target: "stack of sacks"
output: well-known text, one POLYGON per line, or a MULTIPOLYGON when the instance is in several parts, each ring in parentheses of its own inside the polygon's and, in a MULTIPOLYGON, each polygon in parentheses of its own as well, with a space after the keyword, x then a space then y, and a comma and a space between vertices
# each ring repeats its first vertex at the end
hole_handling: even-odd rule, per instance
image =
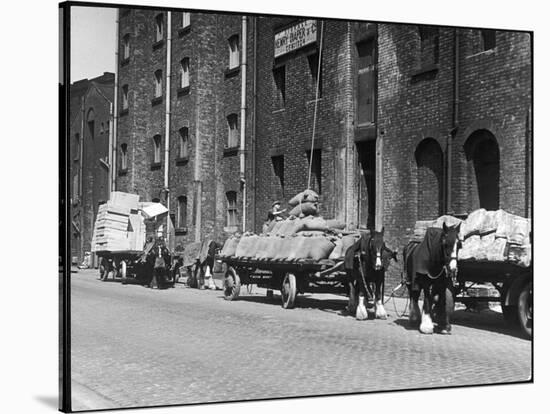
POLYGON ((351 233, 353 234, 341 235, 337 236, 337 240, 335 242, 335 246, 328 258, 332 260, 339 260, 343 259, 345 255, 347 250, 361 237, 360 233, 351 233))
POLYGON ((235 257, 242 259, 289 261, 307 259, 316 261, 329 258, 337 243, 339 244, 338 258, 343 257, 342 246, 350 246, 356 239, 352 237, 337 237, 332 235, 346 226, 337 220, 326 220, 317 215, 318 196, 313 190, 305 190, 291 199, 289 203, 293 208, 288 218, 284 220, 273 220, 260 236, 246 232, 241 238, 233 237, 228 239, 225 243, 220 255, 226 257, 235 257))
MULTIPOLYGON (((448 226, 455 226, 462 223, 462 220, 452 216, 444 215, 435 220, 428 220, 416 221, 412 240, 414 241, 421 242, 425 235, 427 228, 433 227, 438 228, 442 228, 444 223, 448 226)), ((462 232, 462 226, 461 227, 461 234, 462 232)))
POLYGON ((299 217, 301 217, 313 215, 317 215, 318 211, 318 201, 319 197, 317 193, 312 190, 307 189, 298 194, 290 200, 288 204, 293 208, 290 210, 289 215, 299 217))
POLYGON ((234 256, 240 258, 254 258, 256 253, 257 248, 257 244, 259 240, 260 236, 248 232, 243 234, 238 243, 237 247, 236 247, 234 256))
POLYGON ((105 251, 117 252, 118 251, 142 251, 145 243, 145 224, 143 216, 138 212, 139 196, 134 194, 119 192, 116 191, 111 193, 110 198, 108 202, 99 206, 92 238, 92 252, 105 251))
POLYGON ((238 245, 240 240, 240 237, 236 235, 229 237, 225 242, 224 245, 220 253, 220 256, 225 257, 230 257, 234 256, 238 245))
POLYGON ((531 249, 529 233, 530 227, 530 220, 522 217, 513 215, 502 210, 490 211, 481 208, 471 213, 465 221, 461 232, 464 239, 458 258, 464 260, 471 259, 478 260, 501 261, 509 260, 524 266, 529 266, 531 261, 531 249), (505 254, 508 246, 508 255, 505 254))

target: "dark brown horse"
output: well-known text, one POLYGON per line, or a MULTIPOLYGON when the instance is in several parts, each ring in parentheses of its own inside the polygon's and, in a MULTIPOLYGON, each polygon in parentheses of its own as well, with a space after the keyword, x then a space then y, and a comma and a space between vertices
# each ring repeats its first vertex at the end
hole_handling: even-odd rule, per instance
POLYGON ((371 230, 370 233, 362 233, 360 239, 349 248, 346 252, 344 262, 344 267, 348 275, 350 294, 350 299, 349 310, 353 312, 355 307, 356 298, 359 296, 359 302, 356 311, 356 317, 359 319, 365 319, 366 313, 362 298, 367 298, 369 302, 373 303, 375 308, 375 318, 382 319, 386 319, 387 315, 383 305, 383 297, 385 273, 392 258, 397 262, 397 252, 392 250, 387 247, 384 241, 384 228, 379 232, 371 230), (363 313, 363 317, 358 316, 363 313))
POLYGON ((410 298, 409 320, 412 325, 417 327, 420 322, 420 332, 431 335, 434 331, 434 319, 437 325, 437 332, 447 334, 451 332, 450 315, 454 308, 452 276, 456 272, 458 251, 460 244, 458 236, 460 231, 460 225, 448 227, 444 222, 442 228, 428 228, 421 243, 411 242, 403 250, 404 266, 410 298), (418 301, 422 291, 424 296, 422 314, 419 308, 418 301))

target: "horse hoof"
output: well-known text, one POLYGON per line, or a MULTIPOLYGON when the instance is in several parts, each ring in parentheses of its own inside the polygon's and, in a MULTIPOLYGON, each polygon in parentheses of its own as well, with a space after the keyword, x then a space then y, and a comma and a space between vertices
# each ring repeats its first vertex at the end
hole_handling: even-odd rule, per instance
POLYGON ((381 320, 385 320, 387 319, 387 315, 385 314, 378 314, 380 315, 376 315, 376 318, 381 320))
POLYGON ((443 329, 439 331, 440 334, 445 335, 449 335, 451 334, 450 330, 444 329, 443 329))
POLYGON ((433 334, 433 326, 426 325, 422 324, 420 327, 420 332, 424 334, 433 334))

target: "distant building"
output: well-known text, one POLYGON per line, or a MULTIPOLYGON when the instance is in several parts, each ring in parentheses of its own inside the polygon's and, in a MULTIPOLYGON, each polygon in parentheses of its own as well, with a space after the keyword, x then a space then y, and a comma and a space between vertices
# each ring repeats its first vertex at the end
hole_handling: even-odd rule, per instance
POLYGON ((71 239, 71 257, 78 262, 82 261, 86 252, 90 252, 92 234, 98 206, 109 198, 109 142, 112 128, 111 111, 114 93, 114 73, 106 73, 92 80, 83 79, 72 84, 70 90, 71 95, 70 110, 70 195, 71 221, 70 225, 71 239))
MULTIPOLYGON (((532 92, 531 39, 529 33, 365 22, 250 16, 227 14, 120 9, 119 21, 117 134, 114 138, 117 156, 116 189, 138 193, 144 201, 158 200, 170 206, 173 243, 185 243, 211 238, 221 241, 243 229, 259 232, 274 199, 285 202, 308 185, 320 193, 321 215, 343 221, 349 229, 383 227, 390 246, 401 249, 410 236, 416 220, 432 219, 446 213, 464 215, 477 208, 500 209, 531 217, 531 100, 532 92), (241 152, 241 127, 244 131, 241 152)), ((388 287, 397 283, 399 270, 393 269, 388 287)))

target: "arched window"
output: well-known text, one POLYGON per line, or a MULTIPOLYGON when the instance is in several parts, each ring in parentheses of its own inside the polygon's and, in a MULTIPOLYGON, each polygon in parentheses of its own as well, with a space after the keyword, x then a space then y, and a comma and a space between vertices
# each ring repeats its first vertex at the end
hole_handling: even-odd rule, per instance
POLYGON ((128 96, 128 85, 126 84, 122 86, 122 110, 127 110, 129 105, 128 96))
POLYGON ((469 136, 464 146, 466 156, 468 163, 468 184, 471 200, 471 209, 484 208, 488 210, 496 210, 500 208, 500 192, 499 188, 500 180, 500 153, 497 141, 493 134, 487 130, 477 130, 469 136))
POLYGON ((237 114, 231 114, 227 116, 228 131, 227 148, 236 148, 239 144, 238 117, 237 114))
POLYGON ((122 144, 121 145, 120 167, 120 170, 124 171, 127 170, 127 145, 128 144, 124 143, 122 144))
POLYGON ((185 88, 189 86, 189 59, 188 57, 181 59, 180 64, 179 73, 180 83, 179 87, 181 88, 185 88))
POLYGON ((123 38, 123 54, 122 56, 123 60, 129 59, 130 55, 130 34, 126 34, 123 38))
POLYGON ((227 210, 227 227, 233 227, 237 226, 237 193, 234 191, 226 192, 227 210))
POLYGON ((416 147, 415 156, 417 167, 417 220, 427 220, 434 219, 443 214, 444 210, 444 202, 443 198, 444 180, 443 153, 438 142, 434 139, 426 138, 416 147))
POLYGON ((154 75, 155 85, 154 94, 155 98, 158 98, 162 96, 163 85, 162 76, 162 70, 158 69, 160 70, 155 71, 154 75))
POLYGON ((188 158, 189 154, 188 145, 188 129, 187 127, 183 127, 179 129, 179 148, 178 154, 179 158, 188 158))
POLYGON ((157 164, 161 162, 161 135, 155 135, 153 138, 153 164, 157 164))
POLYGON ((164 39, 164 14, 163 13, 159 14, 155 17, 155 42, 158 42, 164 39))
POLYGON ((95 134, 95 113, 93 109, 88 110, 87 120, 88 132, 90 139, 94 140, 95 134))
POLYGON ((239 36, 237 35, 233 35, 228 39, 229 47, 229 69, 232 69, 238 67, 239 63, 239 36))
POLYGON ((187 197, 185 196, 179 196, 177 200, 177 218, 176 227, 179 229, 187 227, 187 197))

